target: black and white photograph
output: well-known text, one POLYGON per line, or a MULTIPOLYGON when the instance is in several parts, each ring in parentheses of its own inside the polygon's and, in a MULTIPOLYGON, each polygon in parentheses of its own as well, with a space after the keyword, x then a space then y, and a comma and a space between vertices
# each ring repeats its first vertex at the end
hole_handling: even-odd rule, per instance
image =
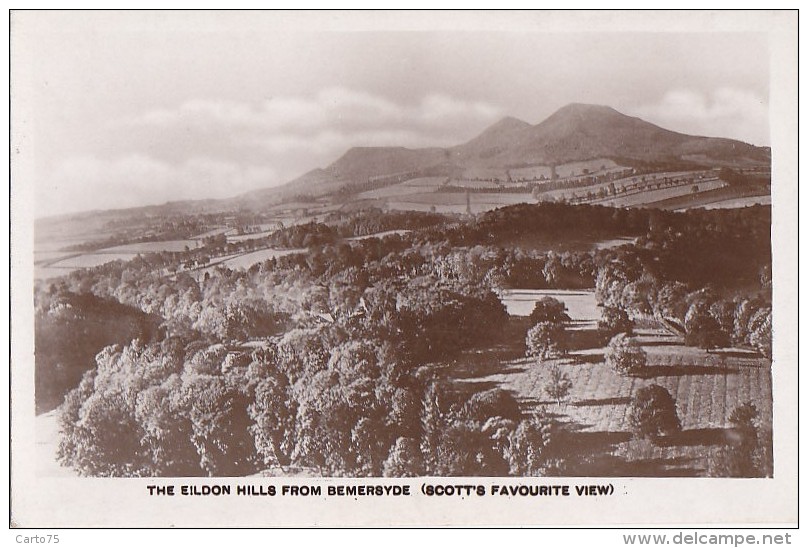
MULTIPOLYGON (((444 12, 11 11, 12 429, 12 523, 72 525, 70 513, 40 516, 25 483, 60 486, 62 504, 77 492, 137 485, 127 500, 150 502, 145 485, 180 484, 224 490, 245 482, 259 490, 291 485, 320 495, 319 485, 408 485, 423 498, 425 478, 441 478, 435 485, 510 485, 527 500, 558 484, 610 486, 643 516, 637 489, 665 489, 686 500, 693 485, 717 496, 672 506, 671 520, 701 522, 701 506, 717 507, 717 521, 796 522, 797 382, 796 259, 796 14, 792 12, 444 12), (740 494, 776 492, 784 499, 760 513, 731 511, 740 494)), ((402 511, 403 524, 430 525, 430 516, 402 511)), ((216 516, 228 502, 206 498, 206 515, 216 516)), ((400 519, 386 514, 361 523, 390 526, 400 519)), ((474 521, 465 514, 439 518, 447 525, 474 521)), ((150 525, 198 524, 199 516, 150 525)), ((232 524, 266 525, 255 502, 256 519, 232 524)), ((108 527, 133 523, 94 515, 108 527)), ((658 513, 634 519, 666 521, 658 513)))

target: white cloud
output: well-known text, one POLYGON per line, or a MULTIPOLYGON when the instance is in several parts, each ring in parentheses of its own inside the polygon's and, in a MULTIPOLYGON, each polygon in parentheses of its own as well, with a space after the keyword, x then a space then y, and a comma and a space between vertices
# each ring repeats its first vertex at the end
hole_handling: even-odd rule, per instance
POLYGON ((230 197, 253 189, 265 187, 277 183, 277 175, 271 167, 256 165, 246 166, 204 158, 192 158, 177 165, 173 165, 142 155, 132 154, 109 160, 100 159, 91 156, 73 157, 59 164, 44 183, 37 185, 36 206, 38 216, 81 210, 132 207, 148 204, 158 204, 175 200, 230 197))
POLYGON ((88 209, 126 207, 177 200, 230 197, 249 190, 281 184, 315 167, 325 167, 353 146, 402 146, 411 148, 455 145, 473 136, 502 115, 500 108, 483 102, 469 101, 438 94, 428 95, 413 104, 402 105, 380 96, 340 87, 331 87, 307 97, 274 97, 259 103, 194 99, 187 101, 175 108, 151 110, 136 116, 110 122, 106 128, 105 148, 82 156, 70 157, 55 166, 38 189, 39 215, 88 209))
POLYGON ((126 121, 129 126, 162 129, 181 127, 185 130, 228 132, 232 135, 245 134, 256 137, 256 142, 271 142, 280 138, 300 136, 321 135, 328 132, 339 132, 352 142, 357 141, 353 134, 379 136, 372 131, 377 129, 393 138, 398 131, 408 131, 432 143, 438 138, 443 145, 457 145, 459 139, 471 137, 467 132, 480 130, 503 114, 498 107, 482 102, 462 100, 441 94, 427 95, 413 105, 400 105, 383 97, 360 91, 337 87, 324 89, 311 97, 275 97, 258 104, 201 100, 188 101, 177 108, 151 111, 126 121))
POLYGON ((658 102, 641 106, 631 110, 634 114, 668 129, 691 134, 732 138, 758 145, 769 145, 768 103, 765 99, 747 90, 725 87, 714 90, 710 95, 687 89, 681 89, 667 92, 658 102))

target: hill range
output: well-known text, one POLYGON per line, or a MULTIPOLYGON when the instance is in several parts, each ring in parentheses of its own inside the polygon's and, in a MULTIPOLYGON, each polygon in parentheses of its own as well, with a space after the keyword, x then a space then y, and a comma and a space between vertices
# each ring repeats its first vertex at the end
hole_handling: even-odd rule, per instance
POLYGON ((502 119, 468 142, 449 148, 358 147, 348 150, 342 157, 323 169, 315 169, 283 185, 251 192, 235 200, 245 206, 278 201, 301 195, 316 197, 337 192, 350 184, 359 184, 388 177, 402 179, 406 177, 433 176, 462 177, 481 173, 507 175, 508 170, 538 166, 550 167, 596 159, 609 159, 619 165, 664 164, 685 169, 700 169, 714 167, 734 167, 769 166, 771 149, 729 139, 687 135, 662 128, 636 117, 627 116, 607 106, 580 104, 566 105, 536 126, 509 116, 502 119))

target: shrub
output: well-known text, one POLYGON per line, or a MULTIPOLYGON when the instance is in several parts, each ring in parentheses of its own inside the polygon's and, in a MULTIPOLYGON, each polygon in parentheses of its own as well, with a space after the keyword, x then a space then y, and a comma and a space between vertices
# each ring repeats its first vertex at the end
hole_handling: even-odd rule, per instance
POLYGON ((572 382, 567 373, 561 371, 558 366, 553 366, 550 370, 550 377, 545 385, 544 389, 548 396, 556 401, 559 406, 561 401, 568 395, 572 387, 572 382))
POLYGON ((516 420, 522 415, 517 401, 511 393, 498 387, 481 392, 476 393, 463 405, 463 417, 469 419, 480 422, 484 422, 493 417, 502 417, 508 419, 516 420))
POLYGON ((532 324, 544 322, 557 323, 563 323, 571 320, 566 312, 566 308, 565 304, 557 299, 550 297, 544 297, 536 302, 529 318, 532 324))
POLYGON ((545 417, 538 415, 520 421, 509 437, 509 442, 507 454, 511 475, 518 476, 536 476, 545 475, 548 464, 547 454, 552 438, 552 423, 545 417))
POLYGON ((700 348, 708 350, 726 346, 729 342, 729 335, 723 331, 719 323, 710 313, 709 308, 705 302, 697 301, 691 305, 685 317, 685 344, 689 346, 696 346, 700 348))
POLYGON ((549 322, 540 322, 529 330, 526 337, 527 355, 541 359, 546 359, 563 355, 566 351, 566 333, 564 327, 560 324, 549 322))
POLYGON ((622 374, 632 374, 637 372, 647 365, 647 356, 644 350, 630 337, 624 332, 613 337, 606 348, 605 355, 606 363, 616 371, 622 374))
POLYGON ((751 402, 751 401, 736 407, 732 412, 729 418, 730 422, 737 427, 742 428, 754 427, 759 414, 757 407, 751 402))
POLYGON ((770 444, 771 436, 769 431, 764 431, 766 435, 761 436, 758 423, 759 411, 752 402, 748 402, 735 408, 728 419, 735 428, 734 434, 730 439, 730 443, 714 451, 708 461, 708 475, 716 477, 766 477, 771 475, 771 449, 770 444))
POLYGON ((615 335, 622 333, 629 335, 633 334, 634 323, 629 317, 624 308, 605 306, 602 311, 601 318, 598 322, 598 331, 602 335, 605 342, 615 335))
POLYGON ((629 423, 634 433, 641 438, 653 438, 657 436, 670 434, 681 430, 681 423, 677 413, 676 402, 667 389, 656 384, 652 384, 637 391, 633 399, 629 412, 629 423))

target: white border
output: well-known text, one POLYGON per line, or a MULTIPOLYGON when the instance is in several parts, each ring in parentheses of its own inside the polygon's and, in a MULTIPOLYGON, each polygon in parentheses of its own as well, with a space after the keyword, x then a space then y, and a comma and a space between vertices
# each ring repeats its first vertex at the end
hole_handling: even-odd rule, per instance
MULTIPOLYGON (((797 35, 793 14, 765 12, 630 12, 608 13, 419 12, 303 13, 283 12, 269 24, 287 29, 392 30, 438 29, 548 31, 564 30, 631 32, 681 32, 750 31, 769 32, 771 53, 771 121, 773 158, 775 359, 773 386, 774 394, 775 478, 771 480, 674 479, 603 479, 626 492, 612 499, 530 500, 485 498, 451 502, 417 497, 405 505, 394 499, 300 501, 237 499, 149 499, 144 493, 147 480, 51 479, 34 477, 29 456, 33 454, 32 263, 32 185, 25 184, 36 136, 24 131, 27 117, 24 93, 15 97, 13 123, 11 320, 13 325, 12 366, 13 511, 16 522, 23 526, 49 527, 100 526, 181 526, 374 525, 561 525, 618 526, 622 525, 765 526, 786 525, 796 523, 796 461, 795 448, 797 388, 796 326, 797 312, 794 233, 797 225, 796 173, 797 35)), ((250 28, 262 23, 249 12, 222 18, 204 14, 161 15, 155 25, 191 24, 250 28)), ((13 85, 25 81, 25 64, 15 57, 13 85)), ((585 483, 580 479, 546 479, 540 483, 585 483)), ((479 477, 452 482, 480 483, 479 477)), ((178 480, 171 483, 200 483, 204 481, 178 480)), ((76 25, 82 24, 93 17, 77 18, 76 25)), ((294 480, 271 480, 280 484, 294 480)), ((37 26, 34 19, 27 31, 37 26)))

